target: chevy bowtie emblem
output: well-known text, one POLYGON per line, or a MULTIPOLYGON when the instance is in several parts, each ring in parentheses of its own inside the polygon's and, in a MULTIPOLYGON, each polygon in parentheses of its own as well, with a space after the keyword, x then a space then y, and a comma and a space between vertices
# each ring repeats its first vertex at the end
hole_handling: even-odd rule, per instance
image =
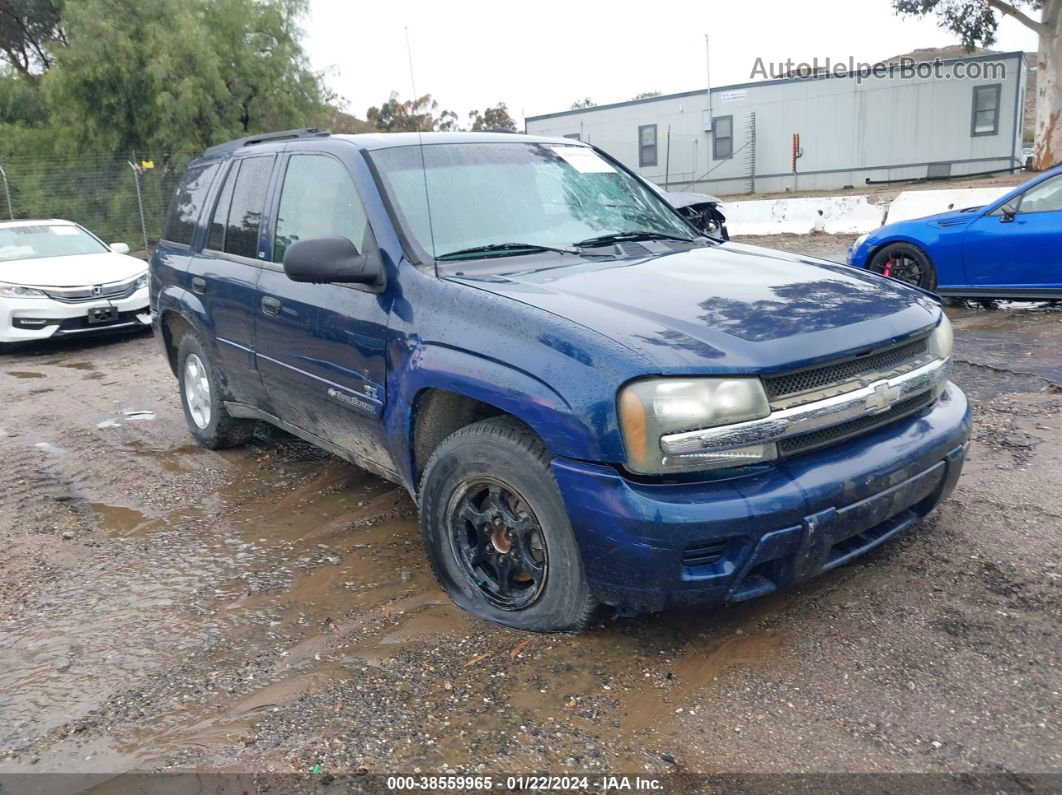
POLYGON ((102 294, 102 285, 94 285, 92 288, 92 296, 98 296, 102 294))
POLYGON ((901 387, 891 385, 887 382, 883 381, 874 386, 872 394, 865 399, 865 405, 870 414, 876 414, 882 413, 888 410, 899 398, 901 394, 901 387))

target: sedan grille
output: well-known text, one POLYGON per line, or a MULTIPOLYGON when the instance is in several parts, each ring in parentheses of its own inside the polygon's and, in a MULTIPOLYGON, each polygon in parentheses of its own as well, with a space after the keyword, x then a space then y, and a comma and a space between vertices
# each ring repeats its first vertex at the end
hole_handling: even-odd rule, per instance
POLYGON ((65 303, 78 303, 101 299, 120 300, 128 297, 134 293, 136 289, 137 277, 128 281, 81 287, 41 288, 51 299, 65 303))

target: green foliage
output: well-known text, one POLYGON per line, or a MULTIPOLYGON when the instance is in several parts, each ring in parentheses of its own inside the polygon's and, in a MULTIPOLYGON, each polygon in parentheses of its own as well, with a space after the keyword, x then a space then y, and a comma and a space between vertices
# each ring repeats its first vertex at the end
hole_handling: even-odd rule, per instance
POLYGON ((86 0, 70 8, 65 22, 70 44, 58 53, 56 65, 45 78, 44 87, 57 119, 80 130, 83 145, 98 149, 197 149, 235 137, 268 130, 324 124, 328 119, 327 93, 319 76, 310 71, 298 40, 298 18, 304 8, 305 0, 135 0, 86 0))
POLYGON ((662 92, 655 90, 641 92, 632 97, 632 100, 636 100, 652 98, 660 96, 662 92))
POLYGON ((595 107, 597 103, 588 97, 572 102, 571 109, 577 109, 595 107))
POLYGON ((166 202, 185 164, 207 146, 247 134, 294 127, 327 126, 336 110, 320 76, 311 70, 301 46, 299 24, 307 0, 79 0, 64 6, 33 0, 0 0, 0 14, 11 5, 62 8, 43 52, 28 71, 4 64, 6 49, 0 55, 0 155, 9 178, 16 217, 64 217, 81 223, 108 239, 142 245, 134 173, 129 161, 153 160, 155 168, 142 171, 141 185, 150 237, 157 237, 166 202))
POLYGON ((470 130, 475 131, 504 129, 516 131, 517 127, 516 123, 509 114, 507 106, 504 102, 499 102, 496 106, 486 108, 482 113, 476 109, 469 113, 470 125, 470 130))

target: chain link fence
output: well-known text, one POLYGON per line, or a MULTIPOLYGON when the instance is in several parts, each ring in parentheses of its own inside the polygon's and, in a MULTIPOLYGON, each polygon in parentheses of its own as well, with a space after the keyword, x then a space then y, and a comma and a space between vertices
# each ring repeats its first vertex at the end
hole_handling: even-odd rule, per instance
POLYGON ((89 154, 71 158, 15 156, 0 157, 0 220, 58 218, 78 223, 108 243, 125 242, 135 252, 146 256, 159 238, 170 199, 186 166, 197 154, 130 153, 89 154))

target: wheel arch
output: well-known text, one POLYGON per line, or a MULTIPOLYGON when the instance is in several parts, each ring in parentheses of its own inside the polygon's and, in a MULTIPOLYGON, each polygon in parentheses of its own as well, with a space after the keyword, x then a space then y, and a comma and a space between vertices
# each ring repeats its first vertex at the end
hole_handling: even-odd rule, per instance
POLYGON ((424 345, 389 377, 389 402, 393 408, 387 422, 395 461, 404 480, 415 493, 424 465, 439 442, 462 427, 488 417, 504 415, 513 418, 532 430, 551 454, 583 459, 600 459, 597 436, 587 427, 587 423, 562 394, 538 377, 508 364, 472 352, 441 345, 424 345))

